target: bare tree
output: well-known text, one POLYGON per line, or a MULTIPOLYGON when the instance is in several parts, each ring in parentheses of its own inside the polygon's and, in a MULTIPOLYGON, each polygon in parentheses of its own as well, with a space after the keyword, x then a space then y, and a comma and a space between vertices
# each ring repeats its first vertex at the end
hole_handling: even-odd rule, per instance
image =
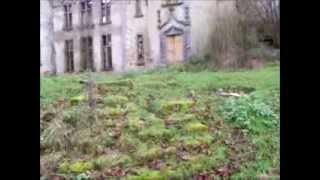
POLYGON ((268 35, 272 36, 273 44, 274 46, 279 47, 280 45, 280 0, 236 0, 236 6, 239 14, 242 15, 245 20, 252 25, 256 25, 261 32, 268 35))

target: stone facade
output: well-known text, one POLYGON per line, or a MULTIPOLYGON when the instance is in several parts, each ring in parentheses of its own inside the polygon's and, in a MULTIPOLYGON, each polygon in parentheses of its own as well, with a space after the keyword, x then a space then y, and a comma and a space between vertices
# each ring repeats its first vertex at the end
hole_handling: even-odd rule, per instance
POLYGON ((95 71, 104 71, 103 64, 102 36, 111 34, 111 50, 112 70, 117 72, 126 71, 131 69, 150 68, 168 64, 169 61, 174 61, 176 57, 182 62, 187 60, 192 56, 203 56, 208 50, 206 49, 212 27, 216 18, 222 15, 227 15, 234 12, 234 1, 210 0, 180 0, 172 1, 168 4, 165 0, 161 1, 145 0, 112 0, 109 2, 106 0, 91 0, 90 4, 92 20, 90 26, 85 27, 81 25, 81 13, 82 3, 87 2, 80 0, 41 0, 41 72, 48 72, 66 73, 67 60, 65 40, 73 40, 72 50, 73 72, 79 72, 82 68, 82 51, 81 38, 90 36, 92 39, 92 48, 93 52, 92 57, 95 71), (110 3, 110 22, 102 25, 102 1, 110 3), (70 5, 70 11, 72 14, 72 29, 65 30, 66 16, 65 5, 70 5))

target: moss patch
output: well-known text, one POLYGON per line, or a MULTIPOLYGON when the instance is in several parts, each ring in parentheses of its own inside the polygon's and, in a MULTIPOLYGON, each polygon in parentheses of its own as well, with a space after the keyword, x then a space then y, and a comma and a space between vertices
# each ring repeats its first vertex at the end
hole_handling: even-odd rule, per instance
POLYGON ((207 132, 208 130, 208 126, 199 122, 195 121, 193 122, 187 123, 184 127, 185 130, 189 132, 207 132))

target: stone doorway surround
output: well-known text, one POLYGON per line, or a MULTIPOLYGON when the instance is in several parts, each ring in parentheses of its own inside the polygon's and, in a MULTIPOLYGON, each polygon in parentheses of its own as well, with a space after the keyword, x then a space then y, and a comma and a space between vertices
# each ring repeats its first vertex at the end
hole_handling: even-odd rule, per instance
POLYGON ((189 8, 186 6, 175 6, 177 7, 172 7, 164 9, 162 10, 164 11, 169 10, 169 18, 163 23, 161 23, 160 14, 160 10, 158 10, 158 26, 159 30, 160 46, 160 64, 164 65, 169 64, 168 59, 168 53, 167 49, 168 49, 167 39, 174 36, 179 37, 181 37, 182 41, 182 62, 186 61, 190 56, 191 52, 190 31, 190 27, 189 12, 189 8), (180 20, 176 18, 175 13, 174 15, 175 8, 184 8, 185 17, 184 20, 180 20))

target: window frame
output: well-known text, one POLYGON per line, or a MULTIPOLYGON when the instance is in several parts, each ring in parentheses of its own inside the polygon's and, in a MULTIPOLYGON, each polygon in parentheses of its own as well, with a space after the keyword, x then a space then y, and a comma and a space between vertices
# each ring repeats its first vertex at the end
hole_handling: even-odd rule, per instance
POLYGON ((65 73, 71 73, 75 71, 74 64, 74 43, 72 39, 70 40, 65 40, 65 73))
POLYGON ((142 3, 141 0, 135 0, 135 16, 133 17, 138 18, 144 17, 143 16, 142 7, 142 3))
POLYGON ((81 60, 81 71, 86 71, 90 69, 93 72, 95 72, 94 55, 93 43, 93 39, 92 36, 84 36, 80 38, 81 60))
POLYGON ((145 60, 144 45, 144 39, 143 34, 137 34, 136 38, 137 48, 137 58, 136 65, 140 66, 144 66, 145 64, 145 60))
POLYGON ((101 12, 100 16, 101 14, 100 23, 101 25, 110 24, 111 24, 111 0, 107 1, 109 0, 101 0, 101 12), (104 22, 104 18, 105 16, 105 20, 104 22))
POLYGON ((64 17, 64 21, 63 30, 67 31, 71 31, 73 28, 73 24, 72 20, 73 16, 71 15, 73 15, 72 10, 72 4, 70 3, 65 4, 63 5, 64 17))
POLYGON ((108 71, 113 69, 112 56, 112 37, 110 33, 108 34, 103 34, 101 37, 102 42, 101 40, 102 54, 102 70, 104 71, 108 71), (108 63, 108 67, 107 65, 108 63))
POLYGON ((93 20, 93 0, 81 0, 80 3, 80 24, 81 28, 93 28, 94 25, 93 20), (90 7, 89 4, 89 3, 91 3, 90 7))

